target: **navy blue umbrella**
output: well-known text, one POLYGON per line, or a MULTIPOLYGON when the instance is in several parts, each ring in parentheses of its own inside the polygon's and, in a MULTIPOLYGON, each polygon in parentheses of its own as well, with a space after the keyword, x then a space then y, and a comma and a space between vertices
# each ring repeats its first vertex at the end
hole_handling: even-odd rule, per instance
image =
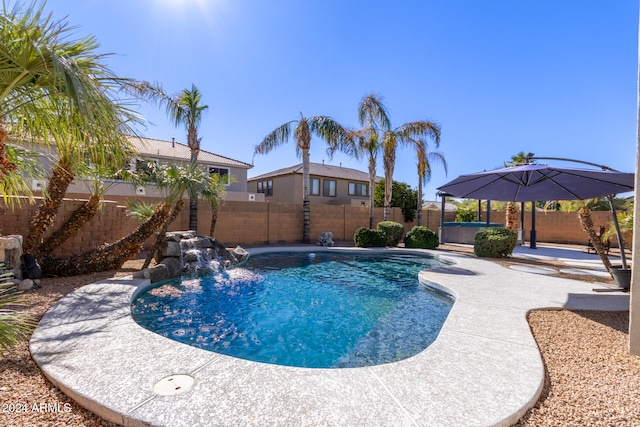
POLYGON ((486 200, 511 201, 515 202, 561 200, 582 200, 634 191, 634 174, 608 170, 601 170, 555 167, 539 164, 525 164, 460 176, 437 189, 454 197, 486 200))
MULTIPOLYGON (((634 187, 634 174, 620 172, 598 165, 602 169, 588 169, 568 168, 529 163, 525 164, 460 176, 438 188, 441 194, 462 198, 519 202, 562 200, 582 200, 608 196, 613 215, 618 241, 622 242, 613 202, 613 195, 633 191, 634 187)), ((536 247, 535 219, 535 207, 532 211, 531 249, 536 247)), ((624 251, 621 246, 621 256, 623 268, 626 269, 626 261, 624 251)), ((596 165, 592 163, 575 161, 581 163, 596 165)), ((555 159, 573 161, 569 159, 555 159)))

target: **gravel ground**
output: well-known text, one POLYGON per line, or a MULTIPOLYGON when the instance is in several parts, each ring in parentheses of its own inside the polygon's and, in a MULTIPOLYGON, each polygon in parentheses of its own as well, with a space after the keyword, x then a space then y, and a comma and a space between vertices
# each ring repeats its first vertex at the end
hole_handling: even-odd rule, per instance
MULTIPOLYGON (((640 357, 628 355, 628 312, 611 312, 548 310, 530 312, 528 319, 543 356, 547 373, 542 396, 535 406, 515 426, 640 426, 640 357)), ((113 426, 78 405, 49 382, 31 359, 26 340, 0 356, 0 426, 113 426)), ((40 288, 25 293, 22 308, 37 320, 58 300, 67 293, 89 283, 111 277, 129 275, 141 266, 142 260, 129 260, 121 270, 68 278, 44 279, 40 288)), ((506 259, 495 261, 503 265, 520 264, 537 265, 556 269, 565 264, 530 260, 506 259)), ((464 248, 443 245, 439 249, 443 251, 469 252, 464 248)), ((588 281, 604 281, 586 276, 560 275, 569 278, 588 281)))

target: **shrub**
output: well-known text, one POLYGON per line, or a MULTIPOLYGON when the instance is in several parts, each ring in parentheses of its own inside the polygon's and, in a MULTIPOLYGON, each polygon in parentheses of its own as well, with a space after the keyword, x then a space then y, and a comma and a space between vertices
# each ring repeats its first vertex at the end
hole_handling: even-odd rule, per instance
POLYGON ((475 211, 471 208, 465 208, 459 207, 456 214, 455 221, 456 222, 473 222, 477 220, 477 215, 475 211))
POLYGON ((415 226, 405 235, 405 248, 411 248, 434 249, 439 246, 439 240, 437 235, 431 230, 426 227, 422 226, 415 226))
POLYGON ((375 229, 370 229, 363 227, 356 229, 354 237, 355 246, 360 247, 384 247, 387 242, 387 236, 383 231, 375 229))
POLYGON ((377 229, 382 231, 385 233, 387 240, 387 246, 397 246, 401 239, 404 233, 404 227, 399 223, 391 221, 383 221, 377 224, 377 229))
POLYGON ((504 228, 490 227, 479 231, 475 234, 474 243, 474 252, 477 257, 488 257, 492 258, 507 257, 511 255, 516 244, 517 240, 517 233, 511 230, 504 228))

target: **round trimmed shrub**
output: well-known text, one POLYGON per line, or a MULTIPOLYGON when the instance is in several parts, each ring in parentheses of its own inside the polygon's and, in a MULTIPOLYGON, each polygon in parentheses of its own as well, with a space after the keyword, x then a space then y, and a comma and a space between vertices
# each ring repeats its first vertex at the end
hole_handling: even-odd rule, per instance
POLYGON ((492 258, 509 257, 512 253, 517 241, 517 233, 509 229, 496 227, 491 227, 480 230, 475 234, 474 243, 474 252, 477 257, 488 257, 492 258))
POLYGON ((354 237, 355 247, 382 247, 386 246, 387 240, 387 235, 383 231, 375 229, 370 229, 363 227, 356 229, 354 237))
POLYGON ((387 246, 397 246, 401 239, 404 233, 404 227, 399 223, 391 221, 383 221, 377 224, 377 229, 382 231, 385 233, 387 240, 387 246))
POLYGON ((406 235, 404 240, 406 249, 407 248, 436 249, 439 245, 439 240, 437 235, 431 230, 424 226, 414 226, 406 235))

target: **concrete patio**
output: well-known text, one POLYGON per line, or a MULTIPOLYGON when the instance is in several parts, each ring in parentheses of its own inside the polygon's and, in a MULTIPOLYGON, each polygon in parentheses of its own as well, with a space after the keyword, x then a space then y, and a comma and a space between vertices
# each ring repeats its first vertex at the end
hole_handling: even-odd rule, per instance
MULTIPOLYGON (((430 347, 413 357, 394 363, 364 368, 342 369, 304 369, 257 363, 205 351, 166 339, 137 325, 130 316, 130 305, 136 294, 149 284, 146 280, 114 279, 86 286, 64 297, 42 319, 31 340, 32 355, 47 377, 62 390, 78 402, 106 419, 125 425, 195 426, 200 425, 338 425, 477 426, 510 425, 538 400, 544 380, 544 366, 526 320, 527 311, 537 308, 554 308, 606 310, 629 310, 629 295, 621 292, 596 293, 592 291, 593 284, 508 269, 494 263, 467 256, 431 251, 418 251, 440 256, 454 264, 422 272, 419 280, 456 296, 456 301, 438 338, 430 347)), ((326 251, 320 247, 252 249, 250 253, 290 250, 326 251)), ((539 248, 534 256, 556 256, 539 248)), ((563 258, 572 259, 576 254, 564 253, 563 258)))

